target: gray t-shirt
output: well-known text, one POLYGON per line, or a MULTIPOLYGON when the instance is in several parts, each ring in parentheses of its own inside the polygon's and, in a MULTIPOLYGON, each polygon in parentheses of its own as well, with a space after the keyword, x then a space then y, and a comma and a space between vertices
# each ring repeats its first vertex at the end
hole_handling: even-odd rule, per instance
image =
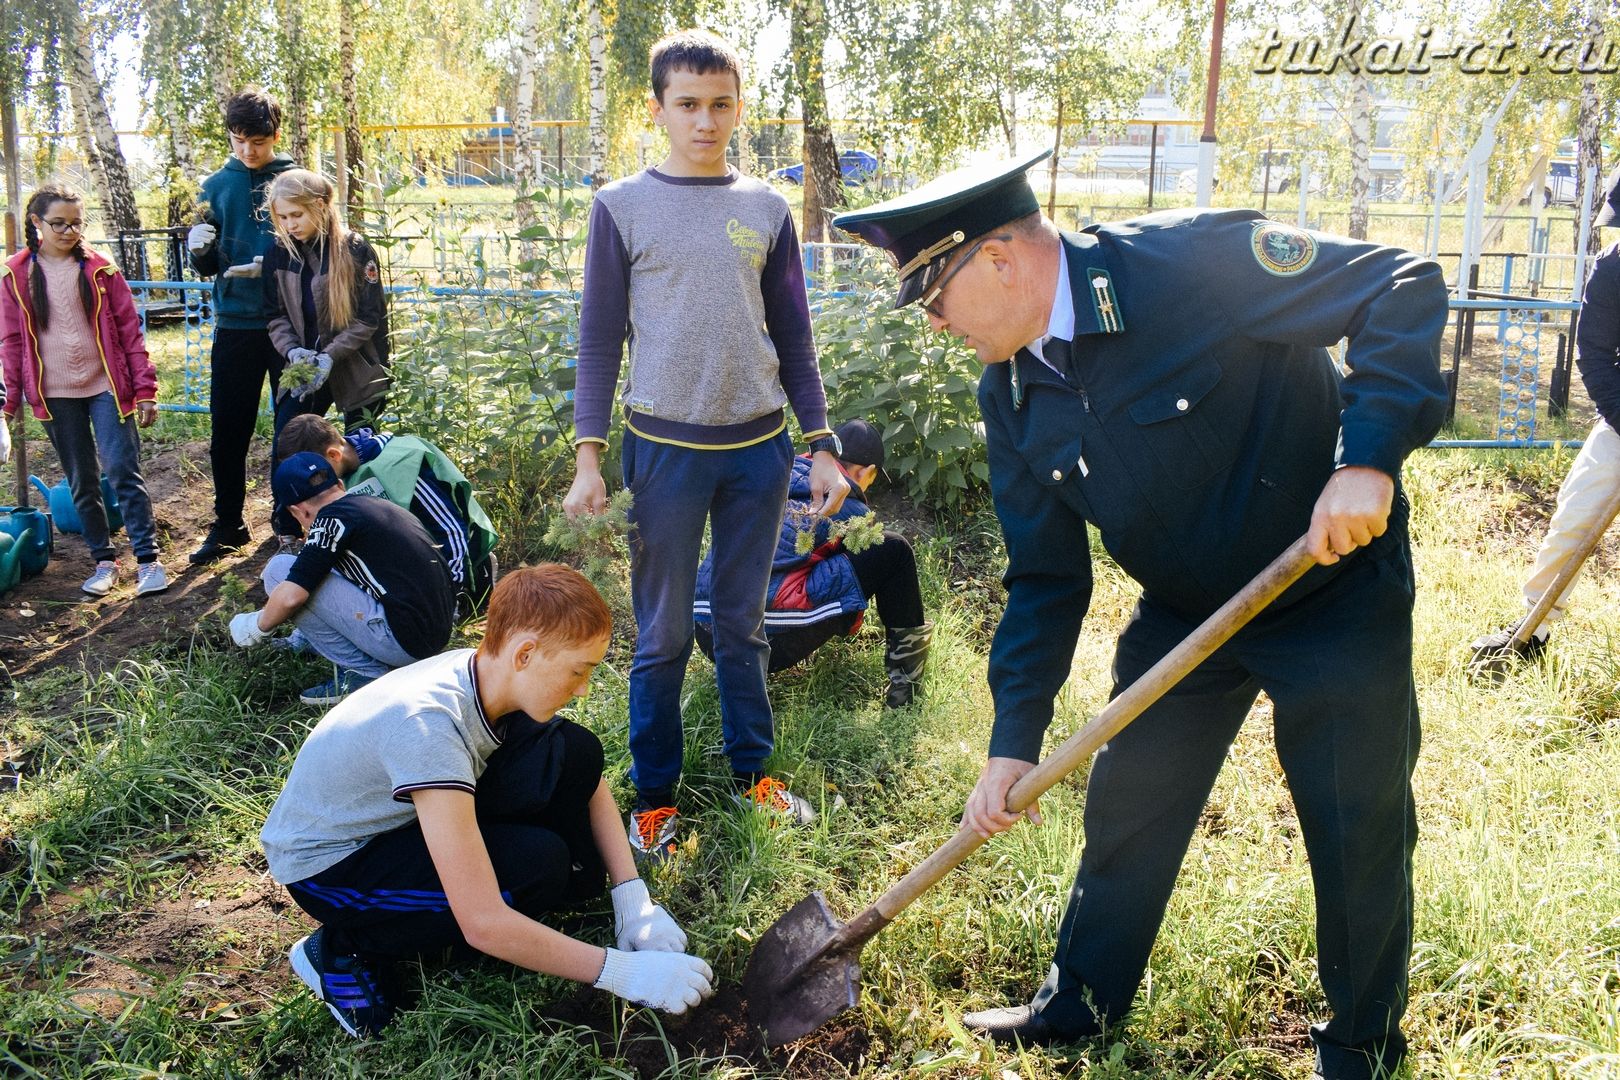
POLYGON ((413 822, 416 816, 411 791, 445 788, 472 792, 500 738, 484 714, 478 695, 473 649, 448 652, 393 671, 336 705, 312 730, 299 751, 285 785, 260 834, 272 876, 283 885, 301 881, 336 864, 375 837, 413 822))

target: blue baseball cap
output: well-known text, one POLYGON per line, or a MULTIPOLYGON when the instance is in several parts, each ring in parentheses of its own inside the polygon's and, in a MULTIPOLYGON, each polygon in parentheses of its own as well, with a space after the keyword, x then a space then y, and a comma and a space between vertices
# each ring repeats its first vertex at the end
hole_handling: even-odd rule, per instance
POLYGON ((304 451, 292 455, 277 466, 272 478, 272 490, 276 501, 283 506, 294 506, 336 485, 341 482, 330 463, 320 454, 304 451))

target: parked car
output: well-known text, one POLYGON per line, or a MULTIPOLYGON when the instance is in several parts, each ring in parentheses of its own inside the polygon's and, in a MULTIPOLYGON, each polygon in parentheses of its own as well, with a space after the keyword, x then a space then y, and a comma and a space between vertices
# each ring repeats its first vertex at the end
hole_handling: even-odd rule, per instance
POLYGON ((1576 162, 1567 160, 1555 160, 1549 163, 1545 179, 1544 194, 1545 204, 1549 206, 1575 206, 1577 201, 1576 162))
MULTIPOLYGON (((841 152, 839 156, 840 168, 845 185, 856 186, 871 178, 878 170, 878 160, 874 154, 863 150, 849 149, 841 152)), ((770 171, 768 179, 803 184, 805 165, 801 163, 770 171)))

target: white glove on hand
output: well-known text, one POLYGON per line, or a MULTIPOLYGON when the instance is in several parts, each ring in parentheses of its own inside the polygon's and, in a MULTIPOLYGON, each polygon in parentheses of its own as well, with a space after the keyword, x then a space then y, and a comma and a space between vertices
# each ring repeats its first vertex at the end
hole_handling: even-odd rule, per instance
POLYGON ((259 620, 261 612, 257 610, 236 615, 230 621, 230 631, 235 645, 244 648, 250 648, 263 642, 271 636, 271 632, 260 629, 259 620))
POLYGON ((193 252, 200 253, 206 250, 214 244, 217 236, 216 226, 203 222, 192 226, 188 232, 186 242, 188 249, 193 252))
POLYGON ((225 269, 222 276, 229 278, 257 278, 261 276, 263 256, 255 256, 251 262, 233 265, 225 269))
POLYGON ((8 463, 12 452, 12 437, 10 431, 10 420, 0 418, 0 464, 8 463))
POLYGON ((607 948, 603 970, 593 985, 639 1005, 647 1006, 678 1015, 712 995, 712 970, 702 959, 683 953, 659 952, 626 952, 607 948))
POLYGON ((639 878, 631 878, 612 888, 610 895, 613 904, 615 933, 617 948, 628 952, 651 951, 678 953, 685 951, 687 939, 685 934, 663 907, 652 903, 646 883, 639 878))

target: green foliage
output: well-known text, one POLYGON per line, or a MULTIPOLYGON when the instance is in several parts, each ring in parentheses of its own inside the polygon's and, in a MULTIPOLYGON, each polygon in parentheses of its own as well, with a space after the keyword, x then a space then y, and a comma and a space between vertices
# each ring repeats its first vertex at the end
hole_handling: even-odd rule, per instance
POLYGON ((882 430, 885 450, 885 471, 915 502, 938 508, 956 508, 989 480, 976 392, 980 368, 972 353, 958 342, 933 333, 915 308, 892 310, 893 270, 876 258, 864 258, 836 268, 836 292, 819 299, 814 319, 823 376, 833 422, 864 417, 882 430))
POLYGON ((785 518, 796 529, 795 550, 801 556, 810 554, 818 544, 838 540, 849 554, 857 554, 881 542, 883 538, 883 526, 874 514, 866 514, 830 521, 818 517, 810 505, 802 502, 789 502, 785 511, 785 518))
POLYGON ((562 513, 553 514, 551 525, 544 535, 544 543, 578 559, 580 572, 594 584, 616 616, 629 613, 628 591, 625 573, 629 555, 627 541, 631 528, 629 516, 633 501, 632 492, 626 487, 613 494, 604 513, 571 518, 562 513))

